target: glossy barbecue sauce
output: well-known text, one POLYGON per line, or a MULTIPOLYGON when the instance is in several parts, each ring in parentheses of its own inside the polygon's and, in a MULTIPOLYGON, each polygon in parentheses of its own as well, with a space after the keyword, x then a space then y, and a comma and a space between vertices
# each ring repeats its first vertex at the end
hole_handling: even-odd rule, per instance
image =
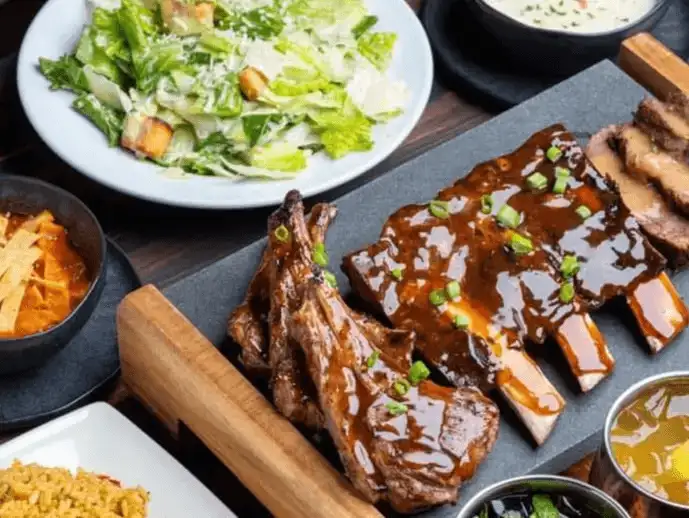
MULTIPOLYGON (((540 344, 548 336, 561 331, 568 318, 582 314, 658 275, 666 262, 646 241, 637 225, 614 191, 590 165, 573 136, 558 124, 536 134, 514 153, 480 164, 465 178, 439 193, 437 200, 447 201, 448 218, 436 217, 428 205, 406 205, 387 220, 379 242, 368 249, 351 255, 344 264, 359 273, 351 276, 356 288, 371 300, 378 301, 394 325, 417 330, 422 354, 454 383, 477 383, 483 387, 500 375, 523 385, 523 404, 540 414, 558 413, 561 403, 558 398, 539 395, 529 387, 529 372, 515 372, 506 354, 522 347, 525 338, 540 344), (574 277, 575 297, 566 303, 560 298, 560 288, 566 280, 561 271, 565 255, 575 256, 580 268, 574 277), (433 290, 443 290, 452 279, 460 282, 461 296, 437 306, 428 299, 433 290), (520 213, 520 225, 510 230, 499 223, 496 217, 504 203, 520 213), (530 240, 534 250, 526 255, 516 255, 509 245, 513 231, 530 240), (568 168, 567 188, 563 194, 552 192, 557 177, 556 168, 568 168), (535 172, 547 177, 547 187, 539 191, 529 187, 527 178, 535 172), (453 321, 458 314, 468 318, 467 330, 457 329, 453 321), (493 203, 489 214, 482 212, 481 196, 489 195, 493 203), (557 161, 545 155, 552 146, 562 151, 557 161), (584 205, 591 213, 585 219, 577 210, 584 205), (403 272, 402 277, 393 275, 395 269, 403 272)), ((609 371, 608 358, 577 358, 580 363, 609 371)), ((569 336, 570 342, 588 337, 569 336)))
POLYGON ((454 498, 461 481, 470 477, 495 439, 498 413, 493 403, 474 389, 451 389, 423 380, 417 386, 409 385, 403 395, 395 389, 395 383, 407 379, 409 370, 407 357, 383 347, 388 338, 372 336, 356 321, 335 290, 326 286, 317 286, 311 293, 311 299, 295 316, 298 339, 305 349, 312 375, 317 383, 323 409, 328 419, 330 432, 340 451, 349 451, 343 458, 354 458, 359 467, 346 466, 350 477, 357 481, 363 478, 352 473, 353 469, 362 470, 366 475, 369 499, 375 500, 377 495, 385 493, 396 509, 405 513, 428 506, 428 485, 451 494, 454 498), (391 411, 389 404, 399 404, 405 407, 400 411, 391 411))

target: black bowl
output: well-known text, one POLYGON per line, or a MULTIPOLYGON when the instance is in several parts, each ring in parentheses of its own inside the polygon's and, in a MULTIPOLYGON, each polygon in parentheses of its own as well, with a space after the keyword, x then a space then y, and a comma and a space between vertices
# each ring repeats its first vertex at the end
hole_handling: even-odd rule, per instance
POLYGON ((589 67, 601 60, 617 54, 623 40, 635 34, 651 30, 661 19, 667 10, 672 0, 656 0, 654 7, 638 20, 632 23, 611 31, 594 33, 577 33, 533 27, 504 14, 494 8, 485 0, 466 0, 480 23, 501 45, 507 57, 516 64, 526 70, 550 76, 568 76, 589 67))
POLYGON ((71 242, 85 262, 92 280, 87 294, 77 307, 67 318, 57 325, 44 332, 14 339, 0 339, 0 375, 14 373, 37 367, 46 362, 64 347, 89 319, 99 301, 105 282, 106 240, 101 227, 93 213, 78 199, 64 190, 36 179, 4 174, 0 174, 0 213, 9 212, 27 214, 36 214, 45 209, 51 210, 57 221, 68 230, 71 242))

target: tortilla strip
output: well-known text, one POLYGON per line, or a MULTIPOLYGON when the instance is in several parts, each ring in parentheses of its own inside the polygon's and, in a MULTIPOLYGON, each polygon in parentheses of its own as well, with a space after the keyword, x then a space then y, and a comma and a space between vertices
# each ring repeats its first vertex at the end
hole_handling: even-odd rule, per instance
POLYGON ((49 211, 45 210, 36 216, 24 222, 19 228, 35 234, 40 225, 47 222, 54 222, 54 216, 49 211))
POLYGON ((0 215, 0 247, 4 246, 7 242, 6 236, 8 225, 9 227, 9 220, 7 217, 0 215))
POLYGON ((28 285, 27 282, 22 282, 21 284, 13 289, 4 301, 0 309, 0 332, 13 332, 15 328, 15 324, 17 319, 23 298, 28 285))
POLYGON ((25 251, 15 253, 10 255, 13 261, 10 267, 0 279, 0 303, 3 303, 17 287, 23 284, 27 284, 33 270, 33 265, 41 256, 43 252, 35 246, 25 251))
POLYGON ((55 289, 57 290, 66 289, 69 287, 63 282, 58 282, 44 279, 35 275, 30 277, 30 281, 35 284, 43 286, 47 288, 55 289))
POLYGON ((0 249, 0 276, 4 275, 10 267, 15 262, 17 252, 23 252, 29 250, 32 245, 38 240, 39 236, 36 234, 30 233, 20 228, 12 237, 4 248, 0 249))
POLYGON ((49 253, 45 253, 44 258, 44 279, 53 285, 51 286, 46 285, 44 294, 45 304, 55 313, 66 317, 71 311, 71 299, 70 292, 67 286, 69 286, 69 274, 63 269, 61 264, 55 256, 49 253))

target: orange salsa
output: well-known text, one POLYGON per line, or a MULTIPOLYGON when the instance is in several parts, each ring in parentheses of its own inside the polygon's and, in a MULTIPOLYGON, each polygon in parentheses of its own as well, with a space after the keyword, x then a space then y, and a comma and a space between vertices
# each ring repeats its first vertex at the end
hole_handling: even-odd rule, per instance
POLYGON ((66 319, 86 295, 90 285, 89 273, 83 260, 70 243, 67 230, 57 222, 48 210, 34 216, 11 214, 0 215, 0 338, 18 338, 46 331, 66 319))

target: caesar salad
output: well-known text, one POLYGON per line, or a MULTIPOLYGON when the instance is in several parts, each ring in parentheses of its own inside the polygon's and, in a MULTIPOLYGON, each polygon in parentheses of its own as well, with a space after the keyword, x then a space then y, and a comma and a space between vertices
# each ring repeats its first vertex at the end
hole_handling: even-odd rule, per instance
POLYGON ((157 163, 170 173, 218 176, 236 180, 245 178, 288 179, 307 169, 312 154, 323 153, 333 159, 374 148, 373 127, 402 114, 408 97, 407 85, 391 76, 388 69, 395 49, 396 33, 377 30, 378 18, 369 13, 363 0, 88 0, 88 23, 73 53, 55 60, 39 58, 39 68, 53 89, 69 90, 77 95, 71 106, 103 131, 109 146, 120 146, 140 158, 157 163))

